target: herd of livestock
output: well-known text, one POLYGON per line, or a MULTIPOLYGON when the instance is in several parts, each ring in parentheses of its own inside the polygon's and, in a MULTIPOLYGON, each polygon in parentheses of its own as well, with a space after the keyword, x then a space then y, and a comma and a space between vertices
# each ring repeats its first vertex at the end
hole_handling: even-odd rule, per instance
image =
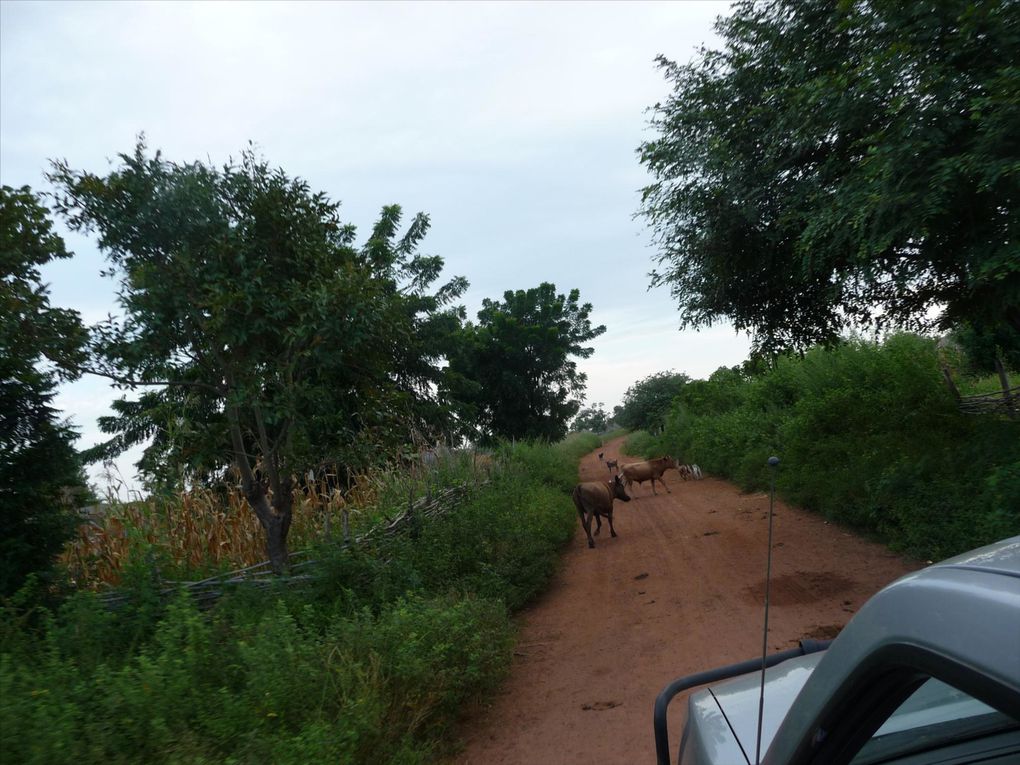
POLYGON ((604 452, 599 452, 599 460, 606 465, 612 476, 608 481, 582 482, 575 487, 572 497, 590 548, 596 547, 590 527, 593 519, 596 524, 595 537, 601 532, 601 518, 606 517, 612 538, 617 536, 613 524, 613 505, 616 498, 627 503, 632 499, 628 493, 635 482, 642 485, 644 481, 651 481, 652 492, 656 495, 655 486, 656 479, 669 494, 671 492, 661 477, 667 469, 676 469, 682 480, 697 480, 702 478, 702 472, 697 465, 680 464, 676 459, 666 456, 651 460, 618 465, 618 460, 605 460, 604 452))
MULTIPOLYGON (((678 460, 668 456, 620 465, 618 459, 606 459, 603 451, 598 456, 600 463, 606 466, 610 474, 610 480, 585 482, 575 485, 572 496, 575 505, 590 548, 596 547, 591 527, 593 520, 596 526, 594 536, 600 534, 603 517, 607 521, 612 538, 617 536, 613 523, 613 507, 615 499, 629 503, 634 483, 641 484, 650 480, 653 494, 657 494, 655 485, 656 481, 670 494, 670 489, 663 480, 665 470, 676 469, 682 481, 699 480, 703 477, 701 469, 695 464, 681 464, 678 460)), ((430 470, 449 460, 468 459, 474 470, 489 475, 494 465, 492 455, 466 449, 451 449, 441 444, 421 450, 412 464, 430 470)))

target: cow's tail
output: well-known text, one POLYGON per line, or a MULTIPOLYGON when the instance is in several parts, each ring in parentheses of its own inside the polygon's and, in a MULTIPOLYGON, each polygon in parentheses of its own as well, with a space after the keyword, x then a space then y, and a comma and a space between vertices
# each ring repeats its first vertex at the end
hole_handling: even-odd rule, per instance
POLYGON ((583 519, 584 513, 584 507, 581 498, 581 485, 576 485, 572 493, 572 499, 579 514, 583 519))

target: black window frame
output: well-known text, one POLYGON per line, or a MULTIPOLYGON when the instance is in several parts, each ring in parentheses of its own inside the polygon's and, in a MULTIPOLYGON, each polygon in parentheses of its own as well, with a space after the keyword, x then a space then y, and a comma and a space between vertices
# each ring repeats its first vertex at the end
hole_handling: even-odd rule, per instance
POLYGON ((995 677, 985 668, 916 644, 900 643, 884 646, 873 652, 848 675, 823 707, 807 735, 799 742, 792 765, 847 765, 879 728, 925 680, 935 678, 1020 721, 1020 688, 1006 680, 995 677))

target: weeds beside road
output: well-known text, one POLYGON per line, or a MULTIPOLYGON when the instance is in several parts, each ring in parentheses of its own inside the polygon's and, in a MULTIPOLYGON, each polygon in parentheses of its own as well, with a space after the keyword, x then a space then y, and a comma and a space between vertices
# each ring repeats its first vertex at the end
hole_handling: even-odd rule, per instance
POLYGON ((451 748, 450 727, 464 707, 502 681, 509 663, 514 638, 510 614, 542 590, 556 565, 559 548, 573 534, 574 512, 568 492, 575 482, 578 457, 599 445, 595 437, 580 437, 555 447, 523 444, 505 448, 492 477, 456 511, 357 554, 326 544, 315 554, 323 561, 316 582, 300 591, 250 592, 240 588, 205 613, 183 595, 166 607, 160 602, 144 556, 124 568, 124 583, 134 594, 130 605, 113 613, 103 608, 93 593, 79 592, 53 607, 31 606, 34 594, 26 590, 4 607, 0 639, 0 747, 11 761, 27 763, 220 763, 412 763, 433 761, 451 748))

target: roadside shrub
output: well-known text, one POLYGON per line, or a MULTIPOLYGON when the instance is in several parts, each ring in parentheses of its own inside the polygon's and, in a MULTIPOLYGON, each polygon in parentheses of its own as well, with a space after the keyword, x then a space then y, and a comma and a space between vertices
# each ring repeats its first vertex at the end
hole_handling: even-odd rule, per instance
POLYGON ((552 451, 560 455, 567 460, 573 461, 576 475, 576 463, 582 457, 600 446, 604 437, 588 432, 569 433, 563 440, 551 447, 552 451))
MULTIPOLYGON (((573 533, 574 509, 566 491, 576 482, 576 457, 598 446, 599 440, 587 435, 561 445, 519 444, 504 447, 490 479, 480 480, 473 465, 450 473, 449 480, 469 481, 469 497, 454 512, 422 520, 404 534, 384 538, 357 552, 322 543, 316 578, 302 589, 274 588, 262 593, 240 587, 226 594, 212 610, 203 613, 185 593, 168 604, 159 599, 153 556, 142 555, 120 569, 133 597, 117 611, 108 611, 93 592, 78 593, 53 610, 10 602, 0 608, 0 738, 5 758, 21 763, 290 763, 325 762, 378 764, 435 762, 451 754, 450 729, 460 713, 495 687, 508 670, 514 634, 510 614, 542 589, 555 568, 558 549, 573 533)), ((406 504, 412 490, 430 490, 423 475, 407 483, 376 481, 375 496, 406 504)))
POLYGON ((423 588, 429 591, 454 590, 502 600, 512 609, 519 608, 542 589, 555 569, 559 548, 572 536, 575 519, 571 502, 561 489, 548 486, 527 486, 508 479, 479 494, 457 512, 424 527, 417 537, 402 538, 393 545, 394 555, 414 566, 423 588))
POLYGON ((777 488, 786 499, 880 538, 894 548, 927 559, 938 559, 1020 532, 1020 434, 1017 423, 986 417, 967 418, 959 413, 942 380, 934 341, 916 335, 899 333, 878 344, 854 340, 833 349, 815 348, 800 357, 779 358, 772 369, 750 375, 736 369, 720 369, 706 381, 689 382, 675 399, 661 438, 631 437, 627 448, 644 456, 664 451, 734 481, 747 491, 769 486, 767 458, 774 454, 781 458, 777 488))
POLYGON ((640 430, 631 433, 624 442, 623 451, 628 454, 640 456, 644 458, 651 458, 655 456, 659 456, 662 451, 660 444, 663 439, 660 437, 656 437, 644 430, 640 430))
POLYGON ((474 597, 445 597, 432 599, 410 596, 396 601, 377 618, 364 614, 352 619, 340 619, 328 631, 328 640, 339 651, 331 666, 344 673, 350 663, 361 663, 367 669, 378 664, 382 681, 392 688, 385 727, 431 738, 442 734, 449 723, 455 720, 463 704, 496 687, 508 669, 513 633, 506 611, 498 600, 474 597))
POLYGON ((588 433, 572 433, 564 441, 552 446, 539 442, 504 443, 498 451, 498 459, 519 482, 522 476, 527 476, 531 480, 569 492, 577 482, 577 464, 580 457, 599 447, 601 441, 598 436, 588 433))
POLYGON ((498 684, 507 670, 513 633, 503 604, 475 597, 430 599, 413 596, 397 600, 377 615, 367 612, 334 618, 323 632, 308 631, 282 601, 266 610, 255 626, 242 630, 198 612, 186 597, 171 605, 152 642, 128 661, 103 663, 88 671, 50 642, 34 665, 17 662, 7 653, 0 660, 0 728, 5 756, 24 763, 98 762, 306 762, 389 763, 396 757, 438 751, 444 734, 463 705, 498 684))

